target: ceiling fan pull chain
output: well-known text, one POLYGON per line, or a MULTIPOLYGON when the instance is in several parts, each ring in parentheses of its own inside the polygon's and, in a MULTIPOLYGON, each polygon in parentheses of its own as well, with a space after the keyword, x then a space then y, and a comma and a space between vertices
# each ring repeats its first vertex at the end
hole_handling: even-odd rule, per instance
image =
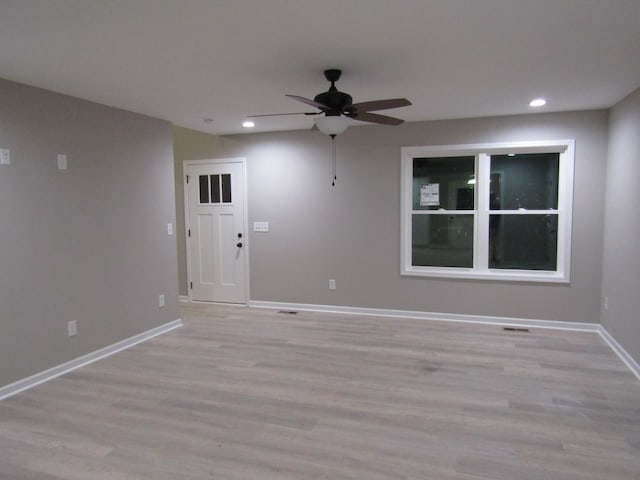
POLYGON ((333 177, 332 186, 335 186, 335 183, 337 179, 336 152, 336 141, 335 139, 336 135, 330 135, 331 137, 332 149, 332 175, 333 177))

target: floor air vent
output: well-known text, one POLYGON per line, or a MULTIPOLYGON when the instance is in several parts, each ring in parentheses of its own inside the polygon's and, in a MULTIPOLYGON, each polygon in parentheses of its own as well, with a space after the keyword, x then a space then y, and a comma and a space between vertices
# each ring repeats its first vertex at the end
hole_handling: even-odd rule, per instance
POLYGON ((285 314, 294 315, 298 313, 297 311, 289 310, 281 310, 277 312, 280 314, 285 314))
POLYGON ((514 332, 523 332, 528 333, 529 331, 529 329, 528 328, 518 327, 503 327, 504 332, 505 331, 514 332))

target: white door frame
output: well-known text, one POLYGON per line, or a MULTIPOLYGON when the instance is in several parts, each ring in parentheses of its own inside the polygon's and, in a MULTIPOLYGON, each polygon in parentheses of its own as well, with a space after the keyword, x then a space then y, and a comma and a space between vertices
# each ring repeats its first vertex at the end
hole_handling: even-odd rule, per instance
MULTIPOLYGON (((187 282, 190 282, 192 277, 191 266, 191 261, 190 240, 188 235, 189 225, 189 208, 188 191, 186 181, 186 176, 187 166, 196 165, 211 165, 229 163, 241 163, 243 175, 242 185, 244 201, 243 212, 243 227, 245 234, 243 238, 243 248, 245 256, 244 268, 245 290, 245 296, 243 304, 248 305, 250 297, 249 253, 250 243, 249 241, 248 202, 247 170, 245 157, 233 157, 231 158, 225 158, 194 160, 187 160, 183 161, 183 177, 182 181, 183 185, 184 203, 184 230, 186 249, 187 277, 187 282)), ((187 286, 189 301, 193 302, 191 287, 187 286)))

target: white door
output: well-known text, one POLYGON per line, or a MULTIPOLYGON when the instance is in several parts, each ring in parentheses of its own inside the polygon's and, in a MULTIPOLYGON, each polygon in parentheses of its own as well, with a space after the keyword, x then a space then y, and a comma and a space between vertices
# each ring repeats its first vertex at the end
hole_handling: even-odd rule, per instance
POLYGON ((188 265, 190 296, 191 300, 234 303, 245 303, 245 283, 246 245, 244 192, 245 182, 245 165, 243 160, 233 161, 212 161, 208 164, 203 161, 185 162, 185 195, 188 265))

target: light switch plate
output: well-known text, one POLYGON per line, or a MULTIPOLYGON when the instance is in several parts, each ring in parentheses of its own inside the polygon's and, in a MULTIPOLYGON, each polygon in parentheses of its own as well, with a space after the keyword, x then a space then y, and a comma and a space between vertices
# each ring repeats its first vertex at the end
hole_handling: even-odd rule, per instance
POLYGON ((253 224, 253 228, 254 232, 269 232, 269 222, 254 222, 253 224))
POLYGON ((172 223, 168 223, 167 226, 167 234, 169 235, 173 235, 173 225, 172 223))
POLYGON ((77 334, 77 322, 78 321, 75 320, 67 322, 67 334, 69 337, 78 335, 77 334))

